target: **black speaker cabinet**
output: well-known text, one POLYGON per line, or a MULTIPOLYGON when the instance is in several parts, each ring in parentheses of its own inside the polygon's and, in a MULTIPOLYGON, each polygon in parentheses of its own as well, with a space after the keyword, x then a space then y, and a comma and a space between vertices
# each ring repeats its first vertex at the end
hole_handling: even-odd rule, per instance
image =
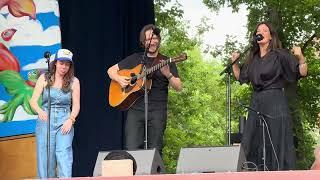
MULTIPOLYGON (((156 149, 152 149, 148 150, 131 150, 126 152, 130 153, 133 156, 136 162, 137 166, 136 175, 141 175, 160 174, 164 174, 165 172, 165 168, 161 157, 159 153, 156 149)), ((98 154, 93 174, 93 176, 101 176, 101 168, 102 162, 106 156, 107 156, 110 151, 100 151, 98 154)))
POLYGON ((221 146, 217 147, 210 147, 188 148, 181 148, 176 171, 177 174, 192 173, 202 173, 219 172, 242 171, 248 167, 244 165, 245 159, 245 155, 243 149, 239 146, 221 146))

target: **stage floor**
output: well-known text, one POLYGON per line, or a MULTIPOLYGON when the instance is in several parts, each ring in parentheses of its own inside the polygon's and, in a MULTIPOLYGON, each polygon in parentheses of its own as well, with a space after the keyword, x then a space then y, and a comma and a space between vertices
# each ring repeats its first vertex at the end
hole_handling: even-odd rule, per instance
POLYGON ((236 172, 214 173, 190 174, 174 174, 152 175, 137 176, 123 177, 77 177, 65 179, 66 180, 92 180, 90 179, 100 180, 146 180, 150 179, 155 180, 164 180, 162 179, 169 180, 320 180, 320 170, 301 170, 297 171, 269 171, 265 172, 261 171, 257 172, 236 172))

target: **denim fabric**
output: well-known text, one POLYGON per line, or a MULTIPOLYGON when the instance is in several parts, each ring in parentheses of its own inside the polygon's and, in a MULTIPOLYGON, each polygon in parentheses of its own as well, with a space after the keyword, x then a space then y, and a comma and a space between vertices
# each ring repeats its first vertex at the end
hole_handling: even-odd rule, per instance
MULTIPOLYGON (((50 162, 49 167, 49 177, 47 174, 47 128, 48 122, 39 119, 37 120, 36 129, 37 157, 38 177, 40 178, 55 177, 56 168, 58 173, 58 177, 71 177, 72 175, 73 152, 72 151, 72 142, 74 134, 73 126, 68 134, 62 135, 61 128, 63 124, 68 118, 70 116, 71 98, 71 92, 66 93, 59 89, 50 87, 51 103, 50 128, 50 149, 49 158, 50 162)), ((42 109, 48 113, 48 92, 46 88, 42 95, 43 102, 42 109)))

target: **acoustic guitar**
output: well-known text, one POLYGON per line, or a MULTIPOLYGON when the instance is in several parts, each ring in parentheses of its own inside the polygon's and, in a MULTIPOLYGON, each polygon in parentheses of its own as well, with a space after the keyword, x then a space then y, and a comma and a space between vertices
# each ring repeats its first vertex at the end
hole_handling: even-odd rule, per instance
MULTIPOLYGON (((118 73, 119 75, 128 77, 130 80, 130 84, 123 88, 121 86, 117 81, 112 80, 110 84, 109 93, 109 102, 110 106, 117 108, 121 110, 126 110, 130 108, 134 103, 137 99, 144 95, 144 77, 158 70, 166 65, 170 63, 174 63, 183 61, 187 59, 187 54, 183 53, 177 57, 167 59, 145 70, 145 74, 142 70, 144 65, 140 64, 135 67, 131 69, 127 69, 119 70, 118 73)), ((151 89, 152 81, 151 79, 147 79, 146 83, 148 92, 151 89)))

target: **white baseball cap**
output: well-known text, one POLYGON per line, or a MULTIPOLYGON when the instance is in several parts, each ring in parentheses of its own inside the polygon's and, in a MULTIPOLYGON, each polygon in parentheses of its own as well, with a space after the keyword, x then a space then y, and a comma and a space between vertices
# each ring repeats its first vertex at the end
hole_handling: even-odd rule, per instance
POLYGON ((70 50, 66 49, 59 49, 57 53, 56 52, 55 60, 60 61, 68 61, 72 62, 73 60, 72 61, 73 54, 70 50))

